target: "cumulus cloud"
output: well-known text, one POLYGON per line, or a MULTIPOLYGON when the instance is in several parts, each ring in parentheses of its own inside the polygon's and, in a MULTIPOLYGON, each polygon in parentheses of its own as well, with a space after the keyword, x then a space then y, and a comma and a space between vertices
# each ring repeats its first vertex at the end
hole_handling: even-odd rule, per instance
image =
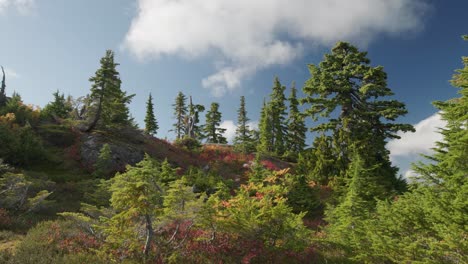
POLYGON ((413 125, 416 131, 413 133, 409 132, 405 133, 400 132, 398 135, 402 138, 400 139, 392 139, 387 145, 390 152, 390 158, 394 164, 401 168, 403 172, 403 176, 407 179, 413 178, 417 175, 416 172, 411 169, 411 163, 417 162, 422 160, 421 154, 433 154, 433 148, 436 147, 435 142, 443 140, 442 134, 438 133, 439 129, 446 126, 446 121, 442 120, 439 113, 435 113, 429 117, 413 125))
POLYGON ((231 144, 235 136, 236 127, 235 123, 231 120, 224 120, 220 125, 220 127, 226 129, 226 130, 223 135, 227 140, 231 144))
POLYGON ((10 68, 4 68, 5 73, 6 77, 6 78, 10 79, 11 78, 19 78, 20 76, 17 72, 10 68))
MULTIPOLYGON (((220 127, 226 129, 226 130, 223 135, 227 139, 229 143, 233 143, 234 137, 235 139, 235 134, 237 127, 233 120, 224 120, 220 125, 220 127)), ((251 121, 247 123, 247 125, 251 130, 254 129, 258 129, 258 121, 251 121)))
POLYGON ((426 9, 425 0, 254 0, 221 1, 217 0, 139 0, 137 13, 126 35, 124 45, 139 58, 158 57, 165 55, 175 55, 187 58, 198 58, 203 57, 212 58, 216 72, 202 80, 202 85, 217 96, 221 96, 240 87, 243 80, 250 77, 258 71, 274 65, 289 64, 310 47, 316 45, 328 45, 338 40, 357 41, 364 44, 380 33, 396 33, 419 29, 421 25, 421 19, 426 9), (221 67, 217 62, 222 59, 221 67))
POLYGON ((398 135, 402 138, 400 139, 394 139, 389 142, 387 146, 391 154, 391 158, 394 158, 398 156, 409 157, 413 156, 417 156, 421 154, 429 154, 433 151, 431 149, 435 147, 435 142, 443 140, 442 134, 438 133, 438 129, 445 127, 446 121, 442 120, 440 115, 441 114, 437 113, 421 121, 414 125, 416 131, 413 133, 409 132, 405 133, 400 132, 398 135))
POLYGON ((16 9, 19 13, 23 14, 27 14, 31 12, 35 5, 35 0, 0 0, 0 14, 4 13, 7 9, 11 8, 16 9))

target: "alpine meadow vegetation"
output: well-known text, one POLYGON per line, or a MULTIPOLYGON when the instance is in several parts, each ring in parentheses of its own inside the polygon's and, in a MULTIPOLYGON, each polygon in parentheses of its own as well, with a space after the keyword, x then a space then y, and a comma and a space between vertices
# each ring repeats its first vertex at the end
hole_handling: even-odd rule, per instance
POLYGON ((405 179, 398 175, 398 168, 391 163, 387 142, 415 129, 399 120, 407 111, 405 104, 394 98, 384 67, 371 64, 368 54, 347 42, 338 42, 320 63, 307 65, 311 76, 299 90, 293 82, 289 89, 275 76, 269 97, 257 102, 261 107, 257 129, 250 120, 252 98, 240 95, 233 141, 226 135, 220 103, 214 102, 206 107, 179 91, 172 105, 173 114, 160 111, 160 99, 155 92, 147 96, 143 128, 139 128, 130 114, 129 104, 136 95, 123 91, 114 51, 107 50, 90 81, 89 94, 75 98, 57 90, 44 108, 26 104, 20 95, 6 88, 8 78, 3 67, 0 88, 0 263, 13 264, 60 263, 459 263, 468 263, 468 57, 463 57, 463 67, 454 74, 450 83, 458 89, 459 96, 450 100, 433 102, 447 126, 439 129, 442 139, 427 160, 413 165, 416 176, 405 179), (173 142, 159 138, 164 116, 171 116, 173 142))

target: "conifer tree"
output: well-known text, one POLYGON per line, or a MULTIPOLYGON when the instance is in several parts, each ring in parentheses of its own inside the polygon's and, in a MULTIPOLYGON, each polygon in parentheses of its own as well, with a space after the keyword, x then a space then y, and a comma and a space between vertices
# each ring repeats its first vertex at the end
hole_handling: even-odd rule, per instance
POLYGON ((257 151, 264 153, 270 153, 274 151, 273 144, 272 121, 272 117, 270 107, 270 105, 266 104, 265 99, 261 110, 259 126, 259 143, 257 146, 257 151))
POLYGON ((57 89, 57 91, 53 93, 54 99, 55 100, 46 105, 41 114, 48 116, 56 117, 60 118, 64 118, 68 117, 68 114, 72 111, 72 107, 69 101, 66 100, 64 94, 60 94, 60 93, 57 89))
POLYGON ((273 140, 273 152, 278 155, 283 155, 286 149, 287 132, 286 121, 286 107, 285 103, 286 99, 284 92, 286 88, 280 82, 278 77, 275 77, 274 82, 274 86, 272 92, 270 96, 269 108, 271 116, 273 140))
MULTIPOLYGON (((368 166, 380 164, 378 173, 381 177, 381 183, 387 186, 388 192, 397 186, 398 181, 395 176, 397 169, 391 165, 388 151, 385 147, 387 138, 399 138, 396 132, 401 131, 414 131, 412 125, 393 123, 396 118, 407 113, 404 104, 396 100, 385 99, 394 94, 387 86, 387 76, 382 66, 372 67, 366 52, 360 52, 357 48, 346 42, 338 42, 332 50, 331 54, 326 54, 323 61, 318 65, 309 65, 311 77, 306 83, 303 90, 306 95, 302 102, 309 104, 310 108, 305 112, 316 121, 320 117, 326 118, 323 122, 311 129, 313 131, 332 134, 333 141, 332 146, 336 161, 336 165, 340 172, 340 177, 344 176, 350 162, 350 156, 349 147, 356 144, 362 147, 366 147, 366 158, 372 159, 374 163, 366 162, 368 166)), ((336 175, 328 175, 325 177, 332 177, 336 175)))
POLYGON ((216 143, 225 144, 227 143, 227 139, 223 136, 223 133, 227 130, 219 127, 219 126, 221 122, 221 118, 222 116, 218 109, 219 109, 219 104, 217 103, 212 103, 209 111, 207 112, 206 117, 206 123, 204 127, 203 128, 204 136, 206 139, 207 143, 216 143))
POLYGON ((201 128, 200 128, 199 124, 200 120, 199 119, 199 115, 200 113, 205 111, 205 107, 203 105, 197 104, 193 104, 191 95, 190 97, 190 101, 188 109, 188 116, 186 117, 186 121, 184 122, 185 130, 185 134, 194 139, 199 140, 202 136, 201 128))
POLYGON ((6 89, 5 72, 3 67, 1 67, 2 73, 2 82, 0 88, 0 108, 6 105, 6 101, 7 99, 5 91, 6 89))
POLYGON ((285 94, 284 96, 285 87, 281 85, 278 77, 275 77, 272 92, 270 95, 270 101, 264 104, 261 113, 259 129, 260 135, 260 141, 257 149, 261 152, 269 153, 280 156, 284 154, 286 150, 287 136, 285 94))
POLYGON ((234 145, 236 149, 244 153, 252 152, 252 146, 253 142, 252 141, 251 132, 247 123, 248 123, 249 119, 248 120, 245 104, 245 97, 241 95, 240 102, 240 107, 238 110, 238 116, 236 132, 234 140, 234 145))
POLYGON ((303 150, 306 145, 305 143, 306 137, 306 133, 307 129, 305 125, 303 116, 299 110, 298 106, 299 102, 296 95, 297 91, 294 82, 291 88, 291 93, 288 99, 289 103, 289 114, 287 122, 288 126, 287 133, 287 150, 293 153, 299 153, 303 150))
POLYGON ((94 119, 87 130, 90 131, 100 122, 104 127, 117 126, 127 126, 132 124, 132 120, 130 117, 129 110, 127 106, 135 95, 128 95, 123 91, 121 89, 121 82, 118 71, 115 69, 119 64, 114 61, 114 52, 108 49, 105 56, 100 61, 101 67, 96 71, 95 75, 89 79, 92 84, 90 97, 93 99, 95 104, 97 104, 94 119))
POLYGON ((109 189, 111 193, 111 206, 117 213, 109 219, 105 219, 104 231, 107 236, 106 240, 111 246, 120 247, 125 242, 128 251, 140 251, 142 249, 143 256, 148 256, 152 245, 154 242, 154 232, 153 223, 156 217, 161 215, 163 204, 163 198, 166 187, 161 181, 160 175, 161 171, 160 164, 146 154, 144 159, 135 166, 128 166, 125 173, 117 173, 115 177, 111 180, 111 185, 109 189), (139 234, 140 230, 144 230, 146 234, 143 236, 139 234), (145 237, 144 242, 142 238, 145 237))
POLYGON ((187 114, 186 100, 186 96, 181 92, 179 92, 173 105, 174 109, 174 115, 176 119, 176 123, 173 125, 175 133, 176 133, 176 138, 178 139, 182 138, 184 131, 184 120, 187 114))
POLYGON ((420 163, 413 168, 418 176, 412 184, 411 191, 399 196, 394 202, 384 201, 379 202, 376 215, 368 221, 367 234, 370 240, 365 246, 372 245, 361 252, 357 252, 366 262, 383 263, 467 263, 468 242, 466 238, 468 234, 467 224, 468 220, 467 210, 468 206, 468 162, 468 57, 463 57, 464 68, 456 72, 451 81, 452 85, 459 88, 460 97, 443 102, 434 102, 435 106, 440 110, 440 114, 443 120, 447 121, 447 125, 439 130, 444 139, 435 147, 435 154, 428 156, 429 160, 427 164, 420 163))
POLYGON ((153 99, 151 94, 150 92, 146 106, 146 110, 145 123, 145 132, 150 135, 154 135, 156 134, 159 127, 155 117, 154 110, 154 106, 152 100, 153 99))
POLYGON ((99 154, 97 161, 94 167, 95 170, 93 174, 95 177, 102 178, 107 177, 110 172, 110 167, 112 159, 112 154, 111 150, 110 145, 106 143, 102 147, 99 154))

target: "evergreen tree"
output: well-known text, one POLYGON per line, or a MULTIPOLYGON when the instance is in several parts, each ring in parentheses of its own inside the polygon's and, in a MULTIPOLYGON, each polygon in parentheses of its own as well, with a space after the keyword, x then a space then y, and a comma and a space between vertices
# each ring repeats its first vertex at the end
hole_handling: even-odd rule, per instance
POLYGON ((287 150, 293 153, 300 153, 305 147, 306 133, 307 129, 305 125, 303 116, 298 107, 299 103, 296 95, 297 91, 294 82, 291 88, 291 93, 288 99, 289 101, 289 114, 287 122, 288 126, 287 133, 287 150))
POLYGON ((149 155, 145 155, 145 158, 134 167, 128 166, 125 173, 117 173, 115 177, 111 180, 111 185, 109 189, 111 193, 111 206, 117 213, 109 219, 105 219, 104 232, 107 235, 106 240, 111 247, 120 248, 124 243, 127 251, 136 253, 142 249, 143 256, 148 256, 150 252, 151 246, 154 242, 154 232, 153 223, 156 217, 160 216, 162 212, 163 202, 166 187, 161 181, 160 175, 161 171, 159 163, 149 157, 149 155), (146 234, 139 234, 143 229, 146 234))
POLYGON ((145 122, 145 132, 150 135, 154 135, 156 134, 159 127, 155 117, 154 110, 154 106, 152 100, 153 99, 151 93, 150 93, 148 98, 146 111, 145 122))
POLYGON ((467 163, 468 157, 468 130, 466 126, 468 122, 468 57, 463 57, 464 67, 455 74, 452 80, 453 85, 460 88, 461 97, 444 102, 435 102, 436 107, 441 110, 440 114, 447 124, 440 132, 443 136, 443 141, 438 142, 434 155, 428 157, 431 161, 427 164, 420 163, 413 168, 417 174, 417 180, 412 183, 411 190, 392 202, 386 201, 379 202, 375 216, 369 219, 366 226, 369 241, 366 249, 355 253, 366 262, 382 263, 467 263, 468 242, 466 238, 468 234, 467 224, 468 220, 467 203, 468 191, 467 163))
POLYGON ((270 101, 266 103, 264 102, 261 113, 259 129, 260 135, 260 141, 257 147, 258 151, 281 156, 285 153, 286 149, 287 134, 286 119, 286 109, 284 92, 286 88, 282 86, 277 76, 275 77, 272 92, 270 95, 270 101))
POLYGON ((257 151, 264 153, 270 153, 274 151, 273 144, 272 122, 272 118, 270 109, 270 105, 266 104, 265 99, 261 110, 259 126, 259 143, 257 146, 257 151))
POLYGON ((127 106, 135 95, 128 95, 123 91, 121 89, 121 82, 118 71, 115 69, 119 64, 114 62, 114 52, 108 49, 105 56, 100 61, 101 67, 96 71, 95 75, 89 79, 92 84, 90 97, 92 98, 97 105, 94 119, 88 129, 91 130, 100 122, 103 127, 120 126, 127 126, 133 124, 129 114, 129 110, 127 106))
POLYGON ((95 169, 93 174, 95 177, 102 178, 109 176, 110 170, 111 170, 112 152, 109 144, 104 144, 101 149, 96 163, 94 166, 94 170, 95 169))
MULTIPOLYGON (((326 54, 319 66, 309 65, 311 77, 306 83, 303 90, 306 95, 303 102, 311 105, 306 112, 315 121, 320 117, 328 118, 310 130, 333 135, 332 147, 340 177, 345 177, 351 159, 349 149, 353 145, 358 145, 366 148, 366 164, 370 166, 380 164, 378 173, 381 177, 381 184, 387 186, 387 192, 391 192, 398 185, 399 181, 395 176, 397 169, 391 165, 389 158, 389 151, 385 148, 386 140, 390 138, 399 138, 396 132, 401 131, 415 131, 411 125, 393 123, 396 118, 407 113, 404 104, 398 101, 385 99, 394 94, 387 86, 387 76, 382 66, 372 67, 366 53, 360 51, 355 47, 345 42, 338 42, 330 54, 326 54), (333 114, 338 112, 337 117, 333 114)), ((325 175, 325 177, 330 178, 336 175, 325 175)))
POLYGON ((244 153, 252 152, 252 147, 253 142, 252 141, 251 132, 247 124, 249 120, 247 116, 247 112, 245 106, 245 97, 241 95, 240 103, 240 107, 238 110, 238 116, 236 132, 234 140, 234 145, 236 149, 244 153))
POLYGON ((182 138, 184 131, 184 120, 187 114, 186 100, 186 96, 181 92, 179 92, 173 105, 174 109, 174 115, 176 119, 176 123, 173 125, 175 133, 176 133, 176 138, 178 139, 182 138))
POLYGON ((285 103, 286 99, 284 92, 286 88, 280 82, 278 77, 275 77, 273 90, 270 96, 269 108, 271 117, 272 126, 273 142, 273 152, 277 155, 283 155, 286 149, 287 132, 286 121, 286 107, 285 103))
POLYGON ((6 88, 5 73, 4 69, 5 68, 1 67, 2 73, 2 82, 0 88, 0 108, 6 105, 7 101, 6 92, 5 93, 6 88))
POLYGON ((206 108, 202 105, 198 104, 193 104, 191 95, 190 97, 190 101, 188 110, 189 114, 186 118, 185 125, 185 134, 194 139, 199 140, 202 136, 201 127, 200 129, 199 122, 200 122, 199 117, 199 113, 204 112, 206 108))
POLYGON ((207 112, 206 117, 206 123, 204 127, 203 128, 204 136, 206 139, 207 143, 216 143, 225 144, 227 143, 227 139, 223 136, 223 133, 227 130, 219 127, 219 126, 221 122, 221 118, 222 116, 218 109, 219 109, 219 104, 217 103, 212 103, 209 111, 207 112))
POLYGON ((57 89, 57 91, 53 93, 54 99, 55 100, 46 105, 41 114, 45 116, 51 117, 66 118, 68 117, 68 114, 72 111, 72 107, 69 101, 66 100, 64 94, 60 94, 60 93, 57 89))

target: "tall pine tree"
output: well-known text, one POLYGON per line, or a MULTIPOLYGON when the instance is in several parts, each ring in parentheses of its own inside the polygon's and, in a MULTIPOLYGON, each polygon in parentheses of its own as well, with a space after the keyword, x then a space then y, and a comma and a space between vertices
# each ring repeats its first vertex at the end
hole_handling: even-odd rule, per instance
POLYGON ((285 103, 286 99, 284 92, 286 88, 280 82, 279 78, 275 76, 274 82, 274 86, 272 92, 270 96, 269 108, 271 116, 273 140, 273 152, 277 155, 283 155, 286 149, 287 132, 286 121, 286 107, 285 103))
POLYGON ((289 114, 287 122, 288 126, 287 127, 287 150, 293 153, 299 154, 305 147, 307 145, 305 144, 306 136, 307 129, 304 122, 304 118, 302 114, 299 110, 299 102, 297 98, 297 91, 295 87, 295 83, 293 83, 291 89, 291 93, 288 99, 289 103, 289 114))
POLYGON ((6 79, 5 72, 3 66, 1 67, 2 73, 2 82, 0 88, 0 108, 6 105, 6 101, 7 99, 5 91, 6 89, 6 84, 5 77, 6 79))
POLYGON ((368 258, 362 262, 383 263, 466 263, 468 259, 468 226, 468 132, 468 57, 463 57, 464 68, 457 71, 452 80, 452 85, 459 88, 460 97, 443 102, 435 102, 442 118, 448 124, 439 130, 444 139, 436 144, 435 154, 428 156, 429 160, 428 164, 419 164, 413 168, 418 176, 412 184, 411 191, 399 196, 394 202, 382 201, 378 203, 376 215, 369 222, 367 231, 370 241, 364 245, 368 248, 360 253, 362 258, 368 258))
POLYGON ((275 77, 271 95, 270 96, 270 101, 264 104, 262 109, 260 121, 260 141, 257 149, 261 152, 269 153, 271 154, 280 156, 284 154, 286 150, 287 133, 286 118, 286 107, 285 103, 286 99, 284 92, 286 88, 281 84, 278 77, 275 77))
POLYGON ((209 111, 207 112, 206 117, 206 123, 204 127, 203 126, 204 137, 206 138, 206 142, 209 143, 218 143, 225 144, 227 143, 227 139, 223 136, 223 133, 227 130, 219 127, 219 126, 221 122, 221 114, 219 111, 219 104, 214 102, 215 103, 212 103, 209 111))
POLYGON ((152 100, 153 99, 151 94, 150 92, 146 106, 146 114, 144 122, 145 122, 145 132, 150 135, 154 135, 156 134, 159 127, 155 117, 154 110, 154 106, 152 100))
MULTIPOLYGON (((340 178, 345 177, 351 160, 350 153, 350 146, 359 145, 366 154, 366 166, 371 166, 379 164, 379 175, 381 175, 381 184, 386 186, 387 192, 391 192, 400 183, 395 175, 398 170, 390 164, 389 151, 385 148, 386 140, 390 138, 399 138, 396 132, 401 131, 414 131, 412 125, 393 123, 396 118, 407 113, 405 105, 399 101, 386 99, 394 93, 387 86, 387 76, 382 66, 372 67, 366 52, 360 52, 357 48, 346 42, 338 42, 330 54, 326 54, 323 61, 318 65, 309 65, 311 77, 306 83, 303 90, 306 95, 303 102, 309 104, 310 108, 305 112, 316 121, 320 117, 325 119, 311 130, 322 133, 331 133, 333 140, 332 146, 340 178)), ((326 177, 332 177, 337 175, 326 175, 326 177)))
POLYGON ((193 104, 191 95, 190 98, 188 110, 188 115, 185 119, 185 134, 192 138, 199 140, 201 139, 202 135, 201 129, 199 125, 200 120, 199 119, 199 115, 200 113, 205 111, 205 107, 203 105, 197 104, 193 104))
POLYGON ((182 92, 179 92, 173 105, 174 109, 174 115, 176 119, 176 123, 173 125, 175 133, 176 133, 176 138, 179 139, 183 137, 184 129, 184 120, 187 114, 186 97, 182 92))
POLYGON ((270 109, 270 105, 266 104, 265 99, 264 100, 260 115, 259 130, 259 142, 257 146, 257 151, 263 153, 272 153, 274 149, 273 147, 274 137, 273 139, 272 121, 272 117, 270 109))
POLYGON ((234 145, 237 150, 244 153, 247 153, 252 151, 253 144, 250 130, 248 124, 247 124, 249 120, 247 116, 247 113, 245 105, 245 97, 241 95, 240 102, 240 107, 237 112, 238 116, 236 132, 234 140, 234 145))
POLYGON ((127 106, 135 95, 128 95, 123 91, 121 89, 121 82, 118 71, 115 69, 119 64, 114 61, 114 52, 108 49, 105 56, 100 61, 101 67, 96 71, 95 75, 89 79, 92 83, 91 92, 90 96, 94 103, 96 108, 96 110, 94 118, 87 130, 90 131, 99 123, 104 127, 125 126, 132 125, 132 120, 129 114, 129 110, 127 106))

